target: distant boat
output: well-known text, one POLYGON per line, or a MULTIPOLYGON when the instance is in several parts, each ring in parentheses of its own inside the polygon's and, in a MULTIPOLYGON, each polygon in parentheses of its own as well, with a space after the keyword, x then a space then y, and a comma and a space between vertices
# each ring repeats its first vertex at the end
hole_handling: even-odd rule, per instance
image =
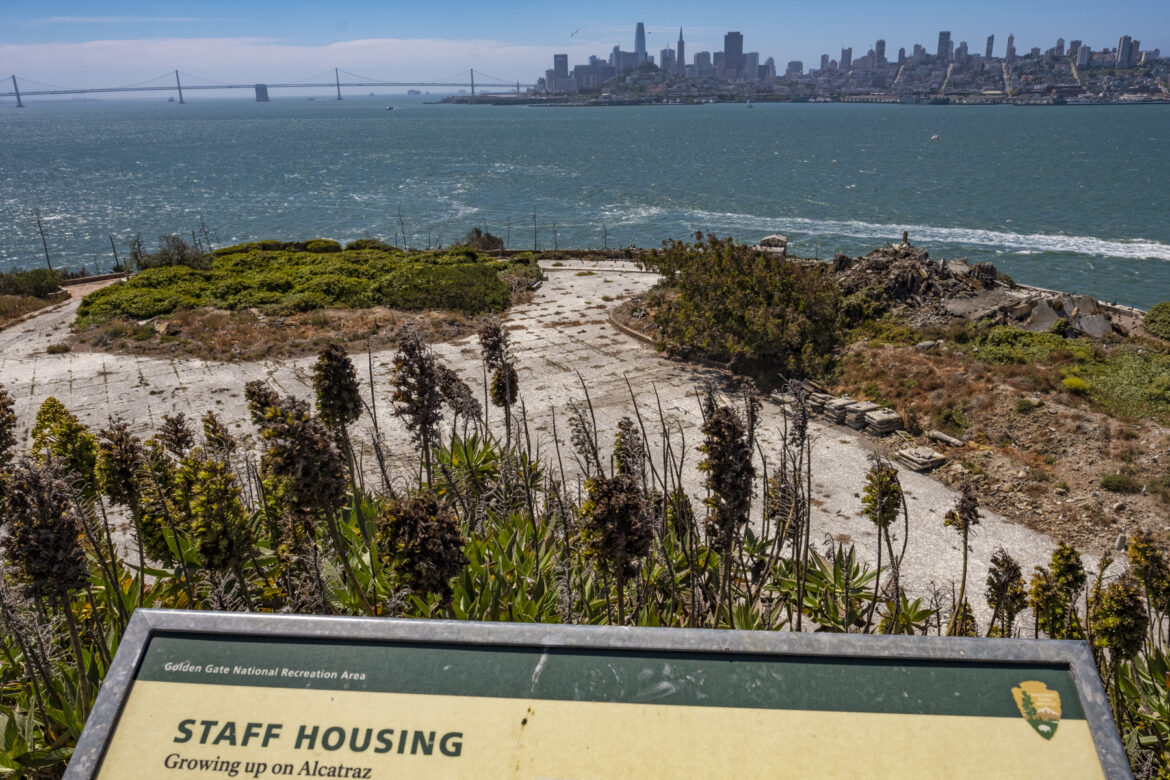
POLYGON ((940 138, 941 137, 937 134, 931 136, 930 140, 939 140, 940 138))
POLYGON ((394 110, 394 107, 392 106, 386 106, 385 109, 386 111, 390 111, 394 110))
POLYGON ((753 108, 753 102, 750 97, 746 100, 746 104, 747 108, 753 108))

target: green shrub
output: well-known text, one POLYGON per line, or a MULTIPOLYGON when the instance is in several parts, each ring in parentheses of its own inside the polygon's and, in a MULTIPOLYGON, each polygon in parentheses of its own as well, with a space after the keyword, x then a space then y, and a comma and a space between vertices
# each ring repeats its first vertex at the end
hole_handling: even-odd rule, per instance
POLYGON ((305 248, 306 251, 318 254, 335 253, 342 251, 342 247, 337 241, 325 239, 315 239, 306 243, 305 248))
POLYGON ((378 283, 374 291, 374 299, 388 307, 409 310, 432 308, 444 308, 475 314, 491 311, 501 311, 507 306, 510 296, 506 285, 502 282, 496 269, 486 264, 466 264, 453 266, 412 263, 397 269, 378 283))
POLYGON ((350 242, 343 249, 347 252, 361 250, 375 250, 387 253, 399 253, 398 248, 377 239, 362 238, 350 242))
POLYGON ((671 241, 646 261, 664 276, 659 285, 664 304, 654 313, 654 321, 667 344, 730 363, 738 370, 770 377, 796 377, 821 374, 827 370, 842 339, 839 323, 839 291, 823 264, 812 266, 773 259, 729 239, 697 236, 696 244, 671 241))
POLYGON ((1062 380, 1062 384, 1066 391, 1078 395, 1086 395, 1091 387, 1088 381, 1076 376, 1067 376, 1062 380))
POLYGON ((1112 492, 1119 493, 1134 493, 1140 491, 1140 485, 1131 477, 1118 473, 1107 475, 1101 479, 1100 485, 1102 489, 1112 492))
POLYGON ((1017 413, 1024 414, 1030 413, 1032 411, 1037 408, 1037 404, 1029 399, 1021 397, 1015 402, 1015 409, 1017 413))
POLYGON ((1149 333, 1163 339, 1170 339, 1170 301, 1163 301, 1152 307, 1144 316, 1143 325, 1149 333))
POLYGON ((27 271, 12 271, 0 273, 0 295, 29 296, 27 297, 45 298, 60 288, 61 275, 57 272, 46 269, 34 269, 27 271))
POLYGON ((116 318, 143 319, 206 305, 232 310, 258 307, 270 312, 288 314, 328 308, 366 308, 380 303, 403 309, 453 309, 472 314, 505 309, 510 301, 510 277, 538 276, 541 270, 533 261, 495 261, 465 246, 445 253, 413 253, 408 256, 397 250, 383 251, 371 239, 343 253, 338 242, 318 240, 298 243, 267 241, 227 248, 213 257, 211 269, 201 270, 179 265, 151 268, 125 282, 91 293, 79 306, 77 324, 82 327, 116 318))
POLYGON ((71 346, 66 343, 55 343, 48 346, 46 349, 46 354, 62 354, 71 352, 71 346))
POLYGON ((283 299, 280 303, 275 305, 275 312, 283 315, 312 311, 329 307, 329 300, 321 292, 298 292, 283 299))

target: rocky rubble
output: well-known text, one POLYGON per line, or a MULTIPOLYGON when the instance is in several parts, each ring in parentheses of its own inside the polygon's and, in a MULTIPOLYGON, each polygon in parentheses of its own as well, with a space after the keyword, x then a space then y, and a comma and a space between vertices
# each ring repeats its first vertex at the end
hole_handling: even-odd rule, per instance
POLYGON ((943 324, 949 321, 963 319, 973 321, 988 319, 1001 324, 1010 324, 1034 332, 1058 330, 1094 338, 1105 338, 1114 332, 1129 335, 1139 313, 1101 303, 1089 296, 1055 292, 1017 285, 999 274, 993 263, 971 264, 964 258, 953 260, 933 260, 927 251, 904 241, 878 248, 859 258, 837 254, 830 263, 830 268, 844 295, 865 298, 887 308, 900 309, 912 325, 943 324))

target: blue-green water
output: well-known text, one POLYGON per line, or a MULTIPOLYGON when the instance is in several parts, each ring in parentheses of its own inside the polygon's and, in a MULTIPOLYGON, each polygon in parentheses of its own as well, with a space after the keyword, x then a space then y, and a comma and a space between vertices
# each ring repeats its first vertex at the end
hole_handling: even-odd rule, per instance
POLYGON ((222 244, 265 238, 396 238, 399 208, 411 246, 450 242, 475 225, 509 238, 510 247, 532 247, 534 210, 540 247, 564 247, 649 246, 704 230, 750 242, 770 233, 785 233, 799 254, 861 253, 910 232, 912 240, 938 256, 990 260, 1020 281, 1147 307, 1170 294, 1170 107, 1158 106, 1036 108, 777 104, 572 109, 424 105, 421 98, 395 97, 304 100, 288 98, 267 104, 198 98, 186 105, 157 102, 83 102, 0 107, 0 268, 44 263, 33 209, 45 217, 51 254, 61 267, 109 267, 109 233, 120 242, 139 232, 151 246, 158 234, 198 230, 201 215, 222 244))

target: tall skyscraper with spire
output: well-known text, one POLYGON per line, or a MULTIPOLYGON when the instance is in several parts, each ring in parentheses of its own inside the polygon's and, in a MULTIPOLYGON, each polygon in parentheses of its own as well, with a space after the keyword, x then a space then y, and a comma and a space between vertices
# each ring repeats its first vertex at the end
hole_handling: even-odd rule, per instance
POLYGON ((680 25, 678 43, 677 41, 676 64, 676 70, 680 73, 685 73, 686 62, 685 53, 685 45, 683 37, 683 31, 680 25))
POLYGON ((644 24, 641 22, 636 23, 635 40, 635 53, 639 64, 645 63, 647 60, 646 41, 644 24))

